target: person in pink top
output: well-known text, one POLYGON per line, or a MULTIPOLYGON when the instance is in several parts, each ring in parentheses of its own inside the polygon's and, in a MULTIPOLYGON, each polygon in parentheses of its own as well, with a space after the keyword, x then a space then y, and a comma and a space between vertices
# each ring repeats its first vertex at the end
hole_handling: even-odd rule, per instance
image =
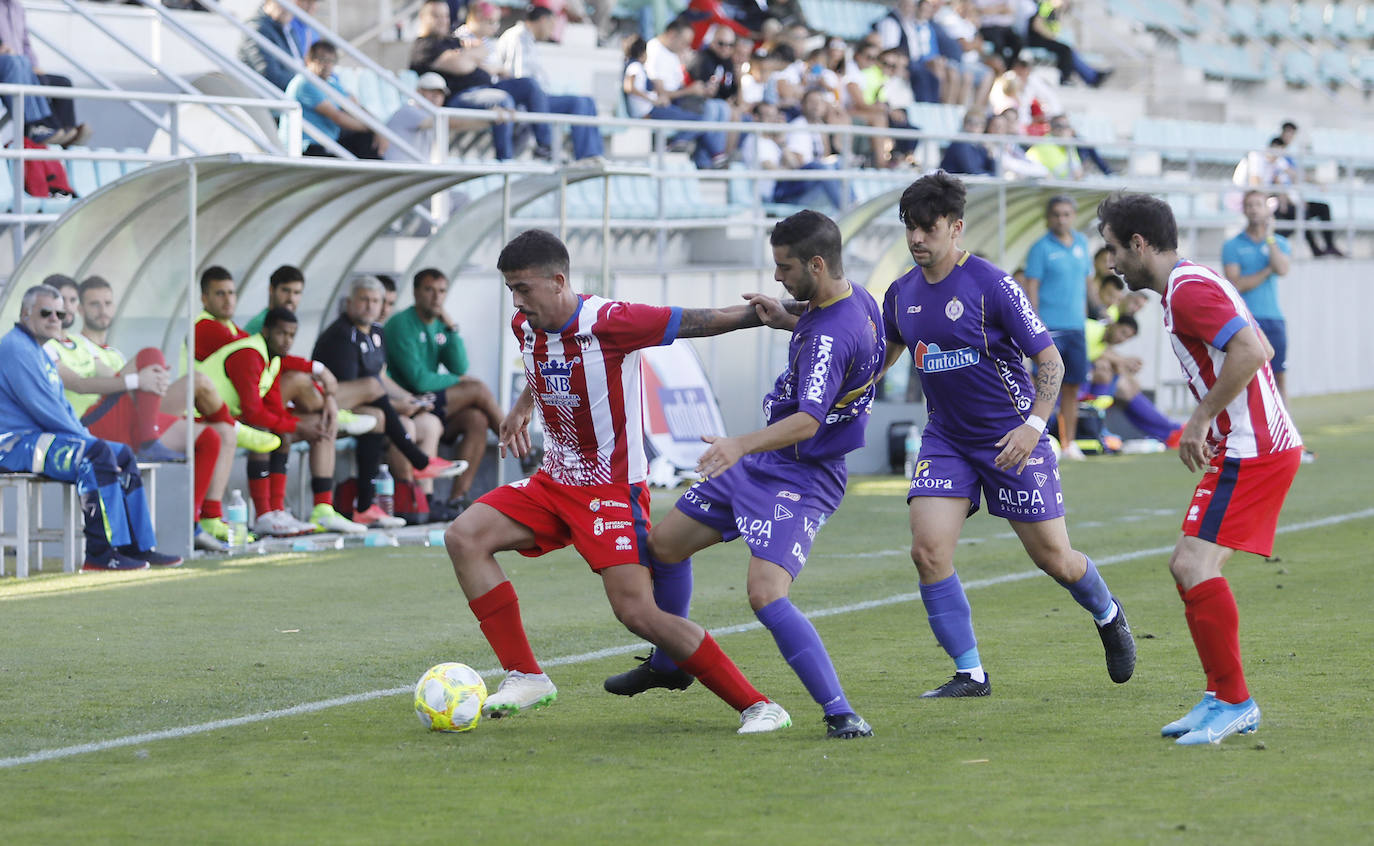
POLYGON ((1238 609, 1222 568, 1236 549, 1268 556, 1272 551, 1278 516, 1300 464, 1303 443, 1280 395, 1269 360, 1272 350, 1237 289, 1217 272, 1179 257, 1176 219, 1167 203, 1145 194, 1110 195, 1098 208, 1099 225, 1112 267, 1132 290, 1151 289, 1161 296, 1165 328, 1198 406, 1185 425, 1179 440, 1179 456, 1189 471, 1204 470, 1193 494, 1169 566, 1184 604, 1186 621, 1207 678, 1203 699, 1184 716, 1164 726, 1161 733, 1183 745, 1217 744, 1232 734, 1248 734, 1258 729, 1261 713, 1247 688, 1240 655, 1238 609))

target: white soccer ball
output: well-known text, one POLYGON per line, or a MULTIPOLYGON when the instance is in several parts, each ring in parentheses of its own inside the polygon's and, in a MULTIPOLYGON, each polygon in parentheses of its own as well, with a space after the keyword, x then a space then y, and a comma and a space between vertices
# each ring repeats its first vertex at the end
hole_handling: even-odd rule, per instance
POLYGON ((415 712, 423 726, 434 731, 457 732, 471 730, 479 723, 482 707, 487 697, 487 689, 481 676, 469 666, 454 661, 433 666, 417 681, 414 699, 415 712))

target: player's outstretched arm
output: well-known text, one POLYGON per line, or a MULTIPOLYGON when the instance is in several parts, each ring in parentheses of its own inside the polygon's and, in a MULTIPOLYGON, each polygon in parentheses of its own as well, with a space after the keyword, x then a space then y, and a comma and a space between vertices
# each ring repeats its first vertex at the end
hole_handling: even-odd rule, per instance
POLYGON ((499 451, 502 458, 507 457, 508 451, 521 459, 530 452, 530 442, 528 427, 533 413, 534 401, 532 392, 528 383, 499 426, 499 451))
POLYGON ((1212 422, 1246 387, 1267 359, 1264 340, 1247 325, 1233 335, 1223 348, 1226 354, 1215 383, 1203 398, 1185 425, 1180 436, 1179 447, 1180 459, 1191 472, 1206 467, 1213 457, 1213 450, 1207 442, 1207 434, 1212 422))
POLYGON ((760 430, 734 437, 722 437, 706 436, 701 439, 710 445, 700 458, 696 468, 706 479, 723 473, 747 454, 780 449, 811 438, 819 429, 820 421, 805 412, 799 411, 760 430))
POLYGON ((757 327, 764 325, 753 305, 746 304, 714 309, 683 309, 678 333, 678 337, 707 337, 741 329, 757 327))
POLYGON ((792 299, 781 301, 776 298, 760 293, 751 292, 742 295, 749 305, 753 307, 764 325, 773 328, 792 332, 800 316, 804 312, 808 304, 792 299))

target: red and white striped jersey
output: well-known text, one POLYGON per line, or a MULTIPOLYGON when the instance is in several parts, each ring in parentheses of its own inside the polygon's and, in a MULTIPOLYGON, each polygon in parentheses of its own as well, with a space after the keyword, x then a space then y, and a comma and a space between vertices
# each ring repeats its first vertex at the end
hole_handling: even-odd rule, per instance
POLYGON ((682 309, 626 303, 584 294, 579 309, 557 334, 533 328, 518 311, 510 324, 522 349, 526 379, 545 426, 545 450, 542 469, 560 484, 580 486, 613 483, 636 483, 646 479, 648 462, 645 454, 643 405, 639 349, 670 344, 677 338, 682 309))
MULTIPOLYGON (((1178 263, 1171 273, 1163 301, 1164 323, 1192 393, 1200 401, 1213 388, 1226 357, 1224 347, 1236 333, 1248 325, 1261 338, 1263 334, 1234 285, 1208 268, 1185 260, 1178 263)), ((1266 361, 1241 393, 1214 419, 1208 438, 1215 448, 1231 457, 1246 458, 1275 453, 1301 446, 1301 438, 1279 394, 1271 367, 1266 361)))

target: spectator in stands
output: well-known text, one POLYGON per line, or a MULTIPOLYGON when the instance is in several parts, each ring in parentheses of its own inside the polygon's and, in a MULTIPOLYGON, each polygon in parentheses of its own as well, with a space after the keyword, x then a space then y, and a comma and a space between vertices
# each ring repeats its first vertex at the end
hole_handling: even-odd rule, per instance
MULTIPOLYGON (((626 44, 626 64, 623 81, 623 90, 629 117, 681 121, 703 121, 703 114, 674 104, 673 99, 667 92, 660 90, 658 83, 651 77, 645 63, 648 45, 642 37, 634 36, 626 44)), ((725 133, 712 131, 675 133, 669 140, 669 145, 695 144, 693 159, 699 169, 724 166, 729 161, 725 153, 726 140, 725 133)), ((691 86, 701 86, 697 81, 691 86)))
MULTIPOLYGON (((115 311, 112 287, 103 277, 91 276, 80 284, 76 307, 84 318, 81 334, 65 334, 70 327, 64 320, 64 334, 46 343, 57 355, 59 373, 74 411, 94 436, 132 446, 139 461, 179 459, 188 446, 185 419, 187 377, 171 382, 161 351, 153 347, 142 349, 131 362, 106 342, 115 311), (149 454, 152 446, 160 454, 149 454)), ((197 518, 210 527, 196 524, 193 541, 197 550, 223 551, 228 528, 223 526, 221 501, 231 473, 237 425, 209 378, 194 370, 194 406, 201 417, 196 424, 193 504, 197 518)), ((281 441, 269 433, 249 430, 261 452, 277 448, 281 441)), ((60 287, 65 300, 74 283, 60 287)))
POLYGON ((354 522, 386 528, 397 528, 406 521, 386 514, 374 501, 373 483, 389 442, 398 455, 390 463, 398 485, 439 477, 454 464, 435 455, 443 427, 439 419, 429 412, 433 400, 419 398, 400 388, 385 375, 386 356, 382 325, 376 322, 382 307, 384 288, 377 278, 365 275, 354 280, 342 314, 319 334, 311 357, 329 369, 338 382, 336 401, 340 407, 375 418, 376 431, 357 436, 355 455, 358 470, 354 522))
MULTIPOLYGON (((387 140, 374 134, 365 122, 350 114, 331 100, 305 74, 296 74, 286 87, 286 97, 301 102, 304 121, 360 159, 381 159, 388 149, 387 140)), ((356 103, 355 99, 344 90, 333 71, 337 63, 337 49, 328 41, 317 41, 307 51, 305 65, 310 72, 323 80, 340 95, 356 103)), ((331 152, 303 131, 302 140, 303 154, 307 156, 331 156, 331 152)), ((280 126, 284 144, 288 123, 283 116, 280 126)))
POLYGON ((1057 87, 1045 74, 1032 74, 1032 65, 1029 56, 1018 56, 1007 73, 999 77, 1000 85, 994 84, 989 95, 989 105, 993 111, 1000 112, 1012 107, 1017 111, 1016 122, 1019 127, 1027 127, 1032 121, 1037 104, 1042 115, 1055 115, 1063 112, 1057 87))
POLYGON ((1287 150, 1295 138, 1298 132, 1298 128, 1297 124, 1291 121, 1284 121, 1281 125, 1280 133, 1278 137, 1282 143, 1285 150, 1287 150))
POLYGON ((1078 397, 1079 403, 1109 399, 1119 407, 1128 420, 1145 434, 1172 449, 1177 448, 1183 425, 1165 416, 1143 392, 1135 375, 1143 365, 1141 358, 1120 354, 1115 347, 1138 334, 1138 323, 1132 316, 1122 315, 1114 321, 1088 320, 1085 325, 1085 335, 1091 366, 1089 383, 1084 385, 1078 397))
MULTIPOLYGON (((1299 201, 1290 191, 1297 180, 1297 169, 1295 161, 1284 153, 1286 148, 1281 136, 1276 136, 1270 140, 1265 151, 1251 151, 1238 164, 1233 172, 1232 183, 1245 188, 1271 190, 1276 200, 1275 219, 1295 220, 1299 201)), ((1334 245, 1334 232, 1328 228, 1320 233, 1325 242, 1325 248, 1319 243, 1317 231, 1306 229, 1304 233, 1313 257, 1328 255, 1339 257, 1345 255, 1334 245)), ((1327 223, 1331 221, 1330 206, 1319 202, 1304 202, 1303 206, 1304 220, 1317 220, 1327 223)), ((1293 229, 1277 231, 1286 237, 1291 236, 1293 229)))
MULTIPOLYGON (((751 117, 755 123, 773 125, 778 131, 751 133, 742 138, 740 148, 743 162, 751 169, 764 170, 773 170, 783 167, 783 151, 785 122, 777 105, 766 102, 759 102, 752 108, 751 117)), ((760 198, 765 202, 772 202, 776 184, 772 179, 755 182, 760 198)))
POLYGON ((81 497, 86 551, 82 570, 135 570, 155 566, 179 566, 181 557, 157 552, 154 534, 137 464, 130 447, 94 437, 80 424, 63 394, 56 366, 42 345, 60 334, 64 310, 60 293, 49 286, 40 285, 29 288, 22 296, 19 321, 0 341, 0 357, 7 365, 0 369, 0 432, 0 472, 34 472, 59 481, 76 484, 81 497))
MULTIPOLYGON (((722 100, 715 99, 719 81, 688 80, 682 57, 690 47, 692 35, 691 22, 684 17, 679 17, 668 24, 664 32, 646 43, 642 62, 649 81, 662 103, 665 99, 672 106, 700 115, 701 120, 708 122, 728 122, 732 116, 730 106, 722 100)), ((726 133, 718 131, 702 133, 698 141, 695 159, 699 167, 723 167, 726 163, 726 133), (703 152, 709 152, 711 157, 708 162, 703 152)))
MULTIPOLYGON (((877 128, 886 128, 890 126, 889 107, 877 99, 881 92, 881 84, 885 79, 878 61, 880 49, 875 43, 861 42, 855 49, 853 56, 844 60, 842 78, 842 107, 854 122, 877 128), (869 81, 872 77, 880 81, 871 89, 873 99, 869 100, 869 81)), ((866 139, 870 147, 873 163, 877 167, 892 167, 899 163, 893 156, 893 142, 891 138, 882 136, 871 136, 866 139)), ((905 114, 899 114, 901 127, 906 128, 905 114)))
MULTIPOLYGON (((442 0, 426 0, 419 9, 417 35, 410 54, 409 68, 419 73, 434 71, 443 77, 450 92, 446 105, 458 108, 503 110, 512 111, 518 106, 531 113, 547 113, 549 109, 546 94, 536 81, 528 78, 497 79, 483 66, 488 60, 488 49, 478 38, 470 38, 465 41, 448 34, 450 25, 448 5, 442 0)), ((499 160, 508 160, 514 156, 514 135, 511 123, 502 119, 491 126, 495 157, 499 160)), ((547 160, 552 157, 552 136, 548 124, 540 123, 532 126, 536 142, 535 157, 547 160)), ((468 16, 477 15, 483 19, 489 18, 488 9, 495 9, 490 3, 484 1, 472 5, 468 16)))
MULTIPOLYGON (((419 76, 416 97, 401 105, 386 121, 387 128, 414 149, 427 156, 432 154, 435 141, 435 121, 430 112, 420 107, 415 100, 423 100, 436 107, 442 107, 448 95, 448 89, 442 76, 433 72, 427 72, 419 76)), ((409 157, 401 153, 393 147, 389 147, 383 158, 394 161, 410 161, 409 157)), ((448 146, 442 149, 442 156, 447 156, 448 146)))
MULTIPOLYGON (((45 73, 41 70, 28 33, 25 9, 20 0, 0 0, 0 83, 70 87, 69 77, 45 73)), ((73 101, 65 98, 54 99, 31 94, 24 96, 23 134, 36 143, 66 146, 85 143, 91 133, 90 127, 76 120, 73 101)), ((12 112, 12 98, 7 94, 2 99, 7 110, 12 112)))
POLYGON ((502 417, 490 388, 477 378, 469 374, 467 352, 457 323, 446 314, 444 307, 449 285, 447 277, 437 269, 427 267, 416 274, 413 281, 415 305, 392 316, 385 326, 387 364, 390 376, 401 389, 426 399, 444 424, 444 441, 462 436, 459 458, 467 462, 467 470, 456 479, 450 494, 450 504, 461 509, 468 505, 470 491, 486 449, 486 431, 498 432, 502 417))
POLYGON ((1022 49, 1024 41, 1024 26, 1020 26, 1026 19, 1021 12, 1024 6, 1024 0, 973 0, 975 14, 969 18, 978 24, 978 32, 990 47, 992 56, 1000 60, 1003 71, 1010 69, 1022 49))
MULTIPOLYGON (((999 172, 1007 179, 1034 178, 1042 178, 1048 176, 1048 171, 1044 166, 1029 159, 1021 146, 1012 140, 999 140, 990 142, 989 149, 997 160, 999 172)), ((990 136, 1012 136, 1016 134, 1007 113, 993 114, 988 120, 986 134, 990 136)))
MULTIPOLYGON (((997 172, 996 160, 986 145, 968 141, 953 141, 946 149, 939 164, 940 169, 952 174, 982 175, 995 176, 997 172)), ((976 110, 970 108, 964 115, 961 131, 966 134, 981 134, 987 122, 985 118, 976 110)))
POLYGON ((760 102, 766 102, 782 107, 784 99, 780 91, 787 68, 794 63, 795 57, 789 46, 780 43, 769 52, 756 52, 752 55, 747 68, 741 67, 740 90, 740 102, 751 107, 760 102))
POLYGON ((962 92, 950 98, 948 102, 979 106, 985 103, 994 78, 993 70, 984 60, 984 41, 977 26, 972 19, 973 12, 971 0, 959 0, 952 4, 937 3, 933 21, 945 35, 952 50, 946 57, 963 77, 962 92))
POLYGON ((1063 446, 1061 458, 1080 461, 1084 456, 1074 443, 1077 429, 1079 388, 1088 378, 1088 361, 1084 329, 1090 299, 1096 301, 1097 294, 1089 245, 1085 236, 1074 229, 1077 207, 1073 198, 1062 194, 1051 197, 1046 206, 1047 233, 1032 245, 1025 262, 1026 279, 1023 287, 1032 306, 1048 329, 1063 360, 1064 371, 1059 406, 1059 440, 1063 446))
MULTIPOLYGON (((293 19, 292 13, 273 0, 264 0, 258 13, 248 21, 248 26, 261 37, 299 63, 306 57, 289 31, 293 19)), ((240 61, 265 78, 278 89, 285 90, 296 74, 295 69, 251 37, 245 36, 239 44, 237 55, 240 61)))
POLYGON ((1062 180, 1078 180, 1084 178, 1085 172, 1079 148, 1075 145, 1058 142, 1052 139, 1075 137, 1067 117, 1060 115, 1050 120, 1050 137, 1046 140, 1032 145, 1027 151, 1027 157, 1045 167, 1051 177, 1062 180))
MULTIPOLYGON (((916 129, 908 123, 906 110, 914 101, 907 77, 907 55, 899 48, 891 48, 880 53, 876 75, 871 69, 867 74, 865 96, 875 103, 882 103, 888 110, 888 125, 894 129, 916 129)), ((903 139, 894 139, 890 162, 891 166, 898 166, 910 162, 918 144, 915 138, 903 139)))
MULTIPOLYGON (((319 35, 314 29, 292 14, 288 27, 288 31, 300 55, 305 56, 310 47, 319 40, 319 35)), ((313 16, 315 11, 317 0, 294 0, 296 6, 306 14, 313 16)))
POLYGON ((1062 27, 1062 15, 1069 8, 1070 0, 1044 0, 1035 5, 1034 11, 1028 19, 1026 44, 1031 47, 1046 49, 1055 54, 1061 85, 1069 84, 1074 73, 1091 87, 1099 87, 1113 71, 1097 70, 1088 65, 1069 44, 1059 40, 1062 27))
MULTIPOLYGON (((532 79, 547 92, 551 90, 553 80, 541 61, 538 43, 552 41, 556 18, 550 9, 540 6, 531 6, 525 11, 524 18, 500 36, 495 53, 502 76, 514 79, 523 77, 532 79)), ((567 128, 572 143, 574 160, 589 164, 604 161, 604 143, 599 129, 595 126, 575 125, 567 128)), ((592 97, 566 94, 547 94, 547 109, 550 113, 589 116, 597 116, 596 104, 592 97)))
POLYGON ((261 333, 266 315, 272 308, 283 307, 296 312, 303 296, 305 281, 302 270, 292 265, 282 265, 273 271, 269 278, 268 304, 265 308, 247 321, 243 326, 243 332, 250 334, 261 333))
POLYGON ((252 530, 259 535, 289 536, 321 531, 364 533, 367 527, 346 519, 332 506, 338 407, 336 399, 337 381, 323 364, 288 354, 297 330, 297 316, 287 308, 269 309, 262 332, 224 344, 198 366, 215 382, 231 413, 245 422, 280 436, 283 445, 268 456, 249 454, 247 469, 249 489, 257 516, 252 530), (294 441, 308 441, 313 505, 309 522, 297 520, 284 506, 290 445, 294 441))
POLYGON ((384 291, 382 308, 376 322, 385 325, 393 313, 398 295, 396 281, 391 275, 378 274, 377 278, 383 287, 384 291))
POLYGON ((689 76, 692 80, 701 82, 709 88, 713 87, 712 98, 731 104, 733 117, 735 104, 738 99, 740 70, 735 61, 735 49, 740 38, 733 29, 722 26, 716 28, 709 42, 697 51, 688 69, 689 76))
MULTIPOLYGON (((789 131, 785 137, 782 159, 784 167, 791 169, 814 170, 835 170, 840 168, 840 157, 834 154, 827 136, 813 128, 825 125, 832 108, 829 93, 819 88, 808 91, 802 100, 802 114, 788 123, 789 131)), ((845 206, 841 183, 836 180, 779 180, 774 190, 773 201, 781 203, 804 204, 808 194, 815 190, 822 192, 832 207, 842 210, 845 206)))
POLYGON ((755 3, 735 3, 718 0, 690 0, 683 16, 692 22, 691 50, 700 50, 714 38, 727 31, 737 38, 756 39, 759 34, 755 29, 761 22, 766 9, 761 12, 755 3))
POLYGON ((941 93, 948 90, 954 82, 953 71, 939 49, 938 26, 931 21, 933 11, 928 0, 898 0, 895 7, 875 25, 884 49, 901 48, 908 57, 908 77, 913 94, 917 102, 942 102, 941 93))

